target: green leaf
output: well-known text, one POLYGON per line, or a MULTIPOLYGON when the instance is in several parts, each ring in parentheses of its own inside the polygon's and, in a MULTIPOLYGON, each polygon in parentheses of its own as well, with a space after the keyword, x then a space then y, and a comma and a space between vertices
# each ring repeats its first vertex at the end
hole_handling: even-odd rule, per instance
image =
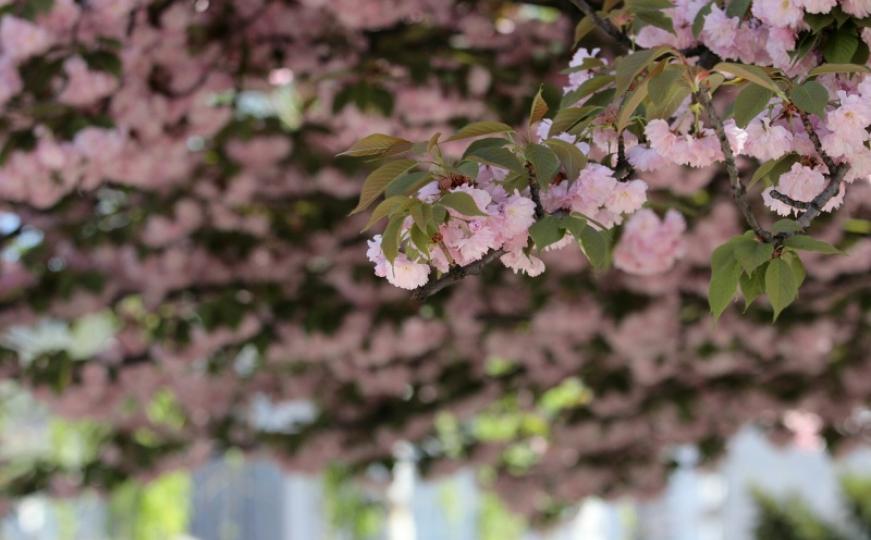
POLYGON ((736 97, 734 104, 734 118, 738 126, 742 128, 746 127, 750 121, 765 109, 774 94, 770 89, 753 84, 747 84, 736 97))
POLYGON ((410 237, 415 246, 420 252, 428 257, 429 255, 429 247, 431 243, 430 237, 416 224, 410 229, 410 237))
POLYGON ((467 125, 460 129, 457 133, 445 140, 445 142, 455 141, 475 137, 497 133, 508 132, 513 132, 513 128, 510 126, 501 122, 491 121, 479 121, 467 125))
POLYGON ((367 176, 362 187, 359 201, 356 207, 352 210, 351 215, 366 209, 384 191, 389 183, 398 176, 417 164, 415 161, 408 159, 401 159, 388 162, 380 166, 367 176))
POLYGON ((773 320, 776 321, 780 313, 796 299, 798 287, 792 269, 788 263, 781 258, 777 258, 770 261, 765 272, 765 291, 774 310, 773 320))
POLYGON ((448 213, 444 206, 435 205, 432 209, 433 215, 432 222, 437 226, 443 224, 446 220, 448 216, 448 213))
POLYGON ((504 168, 516 172, 522 172, 525 170, 522 164, 512 152, 502 147, 490 146, 481 148, 477 148, 466 157, 485 164, 504 168))
POLYGON ((797 232, 801 230, 801 226, 794 220, 788 219, 782 219, 775 222, 772 226, 772 230, 775 234, 782 233, 790 233, 797 232))
POLYGON ((728 242, 718 247, 713 253, 711 261, 712 274, 708 292, 708 300, 710 309, 716 321, 731 302, 735 294, 742 271, 741 267, 733 252, 733 244, 728 242))
POLYGON ((800 288, 804 281, 806 276, 806 270, 798 254, 794 252, 784 252, 782 257, 790 267, 796 284, 796 288, 800 288))
POLYGON ((662 72, 651 78, 648 84, 648 99, 645 105, 647 119, 662 118, 668 118, 677 110, 690 93, 690 89, 683 75, 684 69, 675 65, 668 65, 662 72))
POLYGON ((657 48, 638 51, 619 58, 615 63, 616 75, 616 92, 619 96, 626 92, 637 75, 647 67, 651 63, 669 50, 669 47, 657 47, 657 48))
POLYGON ((592 18, 585 16, 578 22, 575 28, 574 37, 573 48, 577 46, 584 37, 592 31, 595 27, 595 23, 592 18))
POLYGON ((791 153, 776 159, 768 161, 759 166, 752 176, 748 186, 751 187, 756 184, 759 180, 764 180, 767 186, 776 183, 780 176, 791 168, 793 164, 797 162, 800 158, 799 154, 791 153))
POLYGON ((526 150, 526 155, 536 174, 539 184, 543 187, 549 186, 560 167, 560 161, 556 153, 547 146, 540 144, 529 144, 526 150))
POLYGON ((826 242, 806 235, 797 235, 787 238, 784 242, 784 246, 797 250, 818 252, 828 254, 844 254, 841 250, 826 242))
POLYGON ((760 296, 764 293, 764 280, 766 265, 763 265, 750 275, 745 274, 741 274, 739 281, 741 292, 745 303, 744 312, 746 313, 752 303, 760 296))
POLYGON ((600 110, 609 107, 612 103, 616 94, 616 88, 606 88, 590 96, 588 100, 584 103, 589 107, 597 107, 599 108, 593 110, 600 110))
POLYGON ((592 107, 587 106, 583 107, 571 107, 563 109, 557 112, 547 136, 554 136, 567 131, 584 118, 597 111, 599 107, 592 107))
POLYGON ((115 53, 105 50, 90 51, 81 55, 87 64, 89 69, 107 72, 120 78, 122 74, 123 68, 121 60, 115 53))
POLYGON ((699 10, 696 15, 693 21, 692 28, 692 33, 694 38, 698 39, 700 34, 703 29, 705 20, 708 14, 710 14, 714 1, 708 3, 699 10))
POLYGON ((560 106, 562 108, 573 106, 580 100, 588 95, 592 94, 610 84, 615 80, 615 77, 610 75, 597 75, 585 81, 576 89, 570 92, 563 97, 560 106))
POLYGON ((851 63, 854 54, 858 49, 860 41, 855 28, 842 28, 833 34, 830 34, 822 46, 822 53, 827 63, 842 64, 851 63))
POLYGON ((840 64, 826 63, 812 69, 807 73, 811 77, 829 73, 871 73, 871 70, 867 66, 847 63, 840 64))
POLYGON ((812 50, 816 50, 821 38, 820 34, 810 32, 806 32, 799 35, 798 41, 794 49, 788 53, 793 66, 805 58, 812 50))
POLYGON ((409 212, 412 217, 415 224, 423 231, 427 230, 429 225, 429 219, 432 215, 431 206, 416 199, 411 199, 411 203, 409 206, 409 212))
POLYGON ((405 215, 396 215, 390 219, 383 233, 381 246, 386 259, 392 264, 394 261, 399 249, 401 227, 405 218, 405 215))
POLYGON ((580 240, 584 231, 588 226, 586 220, 578 216, 570 215, 568 216, 564 216, 560 218, 560 226, 575 237, 576 239, 580 240))
POLYGON ((825 108, 829 99, 828 91, 818 82, 811 80, 793 88, 789 94, 789 98, 792 103, 804 112, 822 117, 825 115, 825 108))
POLYGON ((804 19, 807 24, 815 33, 819 34, 826 27, 830 25, 834 22, 834 17, 831 13, 823 14, 816 14, 806 13, 804 19))
POLYGON ((744 79, 774 92, 778 95, 783 96, 783 92, 771 78, 765 70, 757 66, 723 62, 714 66, 712 70, 724 73, 728 73, 744 79))
POLYGON ((409 149, 413 146, 412 142, 404 139, 383 134, 374 134, 363 138, 358 141, 350 148, 344 152, 339 154, 340 156, 363 157, 372 157, 398 153, 409 149))
POLYGON ((559 139, 552 139, 544 142, 557 156, 561 163, 567 178, 572 181, 578 178, 580 171, 587 165, 587 158, 576 145, 567 142, 559 139))
POLYGON ((733 253, 746 274, 751 274, 755 269, 764 264, 771 259, 774 249, 772 244, 759 242, 752 238, 741 236, 741 240, 737 240, 733 245, 733 253))
POLYGON ((743 18, 747 11, 751 3, 751 0, 731 0, 728 5, 726 9, 726 15, 729 17, 734 17, 743 18))
POLYGON ((548 106, 542 96, 543 87, 541 85, 534 98, 531 106, 529 118, 529 124, 530 126, 538 122, 544 118, 548 111, 548 106))
POLYGON ((560 227, 560 219, 553 216, 547 215, 535 223, 530 227, 529 232, 537 248, 541 250, 548 246, 561 240, 564 235, 564 229, 560 227))
POLYGON ((618 133, 622 131, 629 125, 632 116, 637 108, 648 95, 648 84, 646 80, 638 86, 625 100, 618 114, 616 124, 618 133))
POLYGON ((469 216, 484 216, 488 215, 477 206, 473 198, 467 193, 460 191, 450 192, 445 194, 439 199, 438 203, 445 207, 450 208, 462 214, 469 216))
POLYGON ((404 210, 411 201, 413 200, 407 197, 398 195, 387 198, 376 206, 371 215, 366 225, 362 230, 366 231, 383 218, 395 212, 404 210))
POLYGON ((502 138, 483 138, 472 142, 464 152, 462 157, 465 158, 480 148, 491 147, 502 147, 509 144, 509 140, 502 138))
POLYGON ((671 18, 661 11, 657 10, 642 10, 635 13, 637 19, 649 25, 657 27, 673 34, 674 30, 673 22, 671 18))
POLYGON ((526 171, 518 173, 510 174, 502 181, 502 188, 508 193, 512 193, 515 191, 522 191, 529 186, 529 173, 526 171))
POLYGON ((581 232, 580 237, 580 244, 585 255, 596 270, 602 270, 608 267, 610 258, 608 241, 606 235, 590 226, 586 226, 581 232))
POLYGON ((860 40, 856 51, 850 61, 850 63, 859 65, 863 65, 868 63, 869 57, 871 57, 871 49, 864 40, 860 40))
POLYGON ((432 174, 425 171, 408 171, 398 176, 389 183, 385 190, 385 196, 390 197, 397 195, 408 195, 414 193, 426 184, 433 180, 432 174))
POLYGON ((629 9, 635 16, 636 20, 662 29, 673 34, 674 32, 673 22, 662 10, 674 7, 671 2, 660 0, 627 0, 626 4, 629 9))

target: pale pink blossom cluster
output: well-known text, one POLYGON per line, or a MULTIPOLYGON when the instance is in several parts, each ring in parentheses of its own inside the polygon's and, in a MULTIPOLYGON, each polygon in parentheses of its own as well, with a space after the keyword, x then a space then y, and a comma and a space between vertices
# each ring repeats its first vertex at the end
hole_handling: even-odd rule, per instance
POLYGON ((851 0, 840 2, 833 0, 754 0, 750 6, 750 18, 729 17, 719 5, 699 0, 681 0, 662 12, 671 17, 675 33, 670 32, 653 25, 645 25, 634 36, 635 41, 640 47, 649 48, 662 45, 668 45, 685 50, 701 43, 724 60, 737 60, 746 64, 773 66, 784 70, 791 74, 805 71, 819 62, 815 55, 808 55, 796 63, 789 54, 795 48, 799 32, 806 28, 804 21, 805 14, 828 14, 837 4, 848 15, 861 18, 871 14, 871 6, 864 0, 851 0), (701 9, 709 4, 709 11, 704 17, 701 31, 697 37, 693 35, 692 26, 701 9))
MULTIPOLYGON (((723 160, 724 156, 717 136, 713 129, 704 127, 700 134, 686 133, 673 130, 667 121, 662 119, 654 119, 645 127, 645 134, 650 142, 651 148, 663 158, 673 163, 698 168, 707 167, 723 160)), ((748 135, 746 131, 738 127, 733 120, 725 121, 725 131, 733 153, 738 154, 743 151, 748 139, 748 135)))
MULTIPOLYGON (((405 252, 399 253, 392 264, 385 258, 381 245, 382 237, 378 235, 369 241, 368 259, 375 265, 375 274, 386 279, 395 286, 407 289, 414 289, 427 284, 432 267, 442 274, 450 270, 451 265, 465 266, 481 259, 489 252, 502 249, 508 252, 503 258, 503 263, 516 271, 523 271, 532 275, 539 275, 544 268, 540 260, 523 252, 527 245, 529 227, 535 222, 535 203, 528 197, 516 192, 509 195, 493 180, 494 170, 482 165, 476 187, 467 184, 452 188, 447 192, 467 194, 485 216, 469 216, 449 208, 449 219, 438 227, 437 237, 429 247, 429 253, 421 253, 410 245, 410 228, 414 225, 410 217, 404 223, 401 240, 409 240, 405 252)), ((434 181, 420 189, 418 196, 423 202, 436 202, 441 196, 438 183, 434 181)), ((503 177, 505 170, 497 173, 503 177)))
MULTIPOLYGON (((780 176, 778 183, 774 186, 767 188, 762 195, 766 206, 779 215, 798 215, 802 210, 775 199, 771 195, 772 190, 776 190, 780 193, 796 201, 809 203, 826 188, 828 182, 822 171, 823 167, 812 169, 796 162, 789 171, 780 176)), ((845 183, 841 182, 838 192, 821 208, 825 212, 830 212, 842 205, 846 189, 845 183)))
MULTIPOLYGON (((375 266, 375 273, 397 287, 414 289, 427 284, 432 266, 440 273, 446 273, 453 265, 463 267, 480 260, 490 252, 498 250, 506 251, 499 259, 507 268, 533 276, 541 275, 545 268, 543 261, 529 251, 529 229, 535 222, 535 204, 528 190, 508 194, 499 183, 507 176, 507 170, 481 165, 475 184, 460 185, 447 191, 453 193, 460 192, 468 194, 485 216, 468 216, 449 208, 449 219, 439 226, 437 237, 429 247, 429 254, 421 253, 412 247, 410 239, 411 218, 406 219, 400 239, 406 244, 405 252, 399 254, 392 265, 383 255, 380 234, 369 242, 368 258, 375 266)), ((647 184, 641 180, 621 182, 616 179, 612 170, 600 164, 589 163, 574 182, 563 181, 541 192, 542 209, 549 213, 565 211, 589 217, 591 226, 610 228, 622 222, 623 216, 638 211, 646 201, 647 184)), ((418 198, 428 204, 437 202, 442 193, 436 180, 419 189, 418 198)), ((546 248, 552 250, 568 246, 571 236, 567 234, 563 240, 546 248)))
MULTIPOLYGON (((848 184, 858 179, 871 180, 871 153, 868 129, 871 125, 871 77, 865 75, 859 84, 854 84, 850 91, 838 90, 835 102, 815 129, 821 134, 822 150, 838 164, 847 164, 850 168, 836 193, 821 209, 828 213, 842 205, 848 184)), ((789 132, 790 123, 782 121, 773 126, 768 116, 752 120, 747 131, 759 144, 748 145, 748 154, 761 160, 775 159, 791 151, 817 161, 816 167, 795 163, 790 170, 780 176, 775 185, 768 188, 762 193, 766 206, 780 215, 797 215, 801 210, 772 197, 770 193, 774 190, 796 201, 808 203, 825 190, 828 183, 827 177, 833 173, 824 167, 804 132, 789 132)))
POLYGON ((647 275, 665 272, 673 266, 676 260, 685 254, 685 246, 682 236, 686 229, 686 223, 682 215, 674 210, 669 210, 662 221, 651 209, 643 209, 632 216, 623 229, 623 235, 614 251, 613 259, 616 267, 629 273, 647 275))

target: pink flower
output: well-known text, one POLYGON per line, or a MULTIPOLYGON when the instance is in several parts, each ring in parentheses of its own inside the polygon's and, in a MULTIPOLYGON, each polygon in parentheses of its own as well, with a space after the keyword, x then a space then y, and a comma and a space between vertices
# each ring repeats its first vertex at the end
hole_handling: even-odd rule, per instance
POLYGON ((0 105, 3 105, 22 90, 23 84, 16 66, 10 58, 0 58, 0 105))
POLYGON ((441 197, 441 192, 437 181, 433 181, 424 185, 418 190, 416 195, 419 200, 431 204, 437 201, 441 197))
POLYGON ((702 36, 706 45, 715 53, 722 57, 730 57, 734 56, 734 48, 736 36, 740 21, 737 17, 728 17, 716 4, 712 5, 710 13, 705 18, 702 36))
POLYGON ((530 199, 522 196, 515 192, 515 194, 508 198, 502 205, 502 220, 499 232, 503 238, 511 238, 524 233, 528 231, 529 227, 533 225, 535 221, 535 203, 530 199))
POLYGON ((38 26, 26 20, 6 14, 0 21, 0 43, 4 56, 13 60, 22 60, 46 51, 52 45, 52 39, 50 34, 38 26))
POLYGON ((775 27, 796 27, 803 21, 803 12, 801 8, 795 0, 755 0, 752 4, 751 10, 754 16, 765 23, 775 27))
POLYGON ((615 188, 617 183, 612 170, 599 164, 589 163, 581 172, 578 179, 569 189, 571 209, 582 214, 594 214, 608 199, 615 188))
POLYGON ((431 270, 430 265, 413 262, 403 253, 398 253, 392 265, 387 260, 381 247, 382 235, 377 235, 368 241, 367 257, 374 265, 374 271, 376 276, 385 278, 394 286, 409 290, 417 288, 427 283, 429 274, 431 270))
POLYGON ((844 12, 859 18, 864 18, 871 15, 871 3, 867 0, 842 0, 841 7, 844 12))
POLYGON ((822 14, 830 12, 837 4, 837 0, 796 0, 796 4, 808 13, 817 14, 822 14))
POLYGON ((772 60, 773 65, 782 69, 789 71, 796 68, 801 69, 801 63, 794 65, 789 53, 795 48, 796 40, 796 32, 789 28, 782 28, 774 27, 769 30, 765 48, 772 60))
POLYGON ((112 93, 118 85, 116 78, 108 73, 89 70, 85 61, 81 57, 75 56, 67 59, 64 63, 64 70, 67 76, 66 84, 58 98, 62 103, 78 106, 88 105, 112 93))
MULTIPOLYGON (((562 89, 566 94, 578 88, 584 82, 591 78, 590 70, 584 69, 573 72, 569 74, 569 84, 562 89)), ((589 58, 596 58, 600 51, 598 48, 591 50, 583 48, 579 48, 570 61, 569 66, 573 68, 582 66, 584 61, 589 58)))
POLYGON ((450 268, 450 262, 447 255, 441 246, 430 246, 430 264, 437 270, 442 273, 448 272, 450 268))
MULTIPOLYGON (((487 191, 469 186, 470 185, 462 185, 450 190, 452 193, 457 192, 462 192, 471 196, 479 210, 485 213, 492 200, 492 197, 487 191)), ((455 210, 449 209, 450 214, 455 217, 468 217, 455 210)))
POLYGON ((498 247, 499 243, 497 233, 490 225, 490 219, 475 219, 468 222, 457 219, 451 219, 440 228, 444 243, 449 248, 451 257, 460 265, 465 265, 480 259, 489 251, 498 247))
POLYGON ((772 198, 770 194, 773 189, 797 201, 810 202, 824 189, 827 183, 826 179, 820 171, 795 163, 788 172, 781 175, 777 186, 767 188, 763 193, 764 204, 779 215, 799 214, 800 210, 772 198))
POLYGON ((375 235, 372 239, 367 241, 368 247, 366 255, 367 255, 368 260, 374 264, 374 272, 377 277, 387 277, 389 268, 389 264, 385 256, 381 247, 382 239, 382 235, 375 235))
MULTIPOLYGON (((724 130, 732 152, 736 155, 742 153, 748 138, 748 133, 743 129, 738 127, 733 119, 729 119, 724 122, 724 130)), ((720 160, 724 159, 722 153, 722 149, 720 149, 720 160)))
POLYGON ((822 137, 823 149, 833 157, 838 157, 862 151, 865 147, 864 143, 868 140, 867 126, 871 123, 871 102, 863 96, 854 94, 848 95, 843 92, 839 92, 840 106, 828 112, 826 118, 826 127, 832 132, 822 137))
POLYGON ((413 262, 404 254, 400 253, 395 258, 393 264, 388 266, 386 277, 389 283, 397 287, 409 290, 415 289, 425 285, 428 281, 428 277, 431 270, 430 265, 413 262))
POLYGON ((640 209, 646 200, 646 194, 648 187, 644 181, 635 179, 629 182, 622 182, 618 183, 605 203, 606 210, 615 214, 628 214, 640 209))
POLYGON ((646 172, 655 171, 671 164, 657 152, 646 146, 642 145, 637 145, 627 150, 627 158, 632 166, 639 171, 646 172))
POLYGON ((769 118, 755 119, 748 124, 746 132, 752 143, 746 147, 745 153, 762 161, 766 161, 779 158, 792 150, 793 142, 793 134, 784 127, 779 125, 771 126, 769 118))
POLYGON ((663 221, 650 209, 642 209, 633 215, 623 229, 623 234, 614 251, 614 265, 627 273, 642 275, 650 275, 664 272, 672 267, 676 259, 683 255, 685 247, 682 235, 686 228, 683 216, 675 210, 669 210, 663 221))
POLYGON ((532 255, 527 255, 521 248, 510 252, 502 256, 500 260, 507 268, 512 269, 515 273, 520 272, 524 273, 532 277, 538 276, 544 272, 545 266, 542 260, 532 255))

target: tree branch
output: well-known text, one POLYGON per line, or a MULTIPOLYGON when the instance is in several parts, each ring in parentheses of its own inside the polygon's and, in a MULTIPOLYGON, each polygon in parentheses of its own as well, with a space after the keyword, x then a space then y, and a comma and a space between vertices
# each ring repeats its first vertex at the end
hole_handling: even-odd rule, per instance
POLYGON ((735 158, 722 121, 714 108, 709 92, 705 88, 701 88, 693 93, 693 99, 702 106, 717 135, 724 158, 727 172, 729 176, 733 197, 745 220, 759 239, 765 242, 771 242, 773 238, 772 234, 760 226, 751 208, 746 196, 746 188, 741 180, 738 172, 735 158))
POLYGON ((439 279, 429 282, 424 286, 414 290, 411 297, 416 300, 422 300, 459 281, 470 275, 478 275, 483 269, 483 268, 506 253, 503 249, 497 249, 489 252, 481 259, 465 266, 455 267, 439 279))
POLYGON ((584 0, 568 0, 592 20, 597 27, 616 41, 619 45, 628 50, 632 49, 634 44, 628 36, 617 28, 610 20, 604 19, 584 0))
POLYGON ((634 169, 629 161, 628 161, 625 150, 624 135, 622 131, 618 136, 617 161, 615 171, 618 181, 624 181, 634 174, 634 169))

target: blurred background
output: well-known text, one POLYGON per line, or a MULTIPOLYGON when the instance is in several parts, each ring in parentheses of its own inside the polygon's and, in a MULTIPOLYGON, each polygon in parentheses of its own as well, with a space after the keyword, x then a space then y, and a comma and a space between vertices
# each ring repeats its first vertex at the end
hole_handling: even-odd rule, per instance
POLYGON ((0 0, 0 418, 0 537, 4 539, 509 539, 862 539, 871 532, 871 468, 866 440, 871 369, 871 204, 867 185, 856 185, 843 210, 818 221, 820 237, 848 251, 842 258, 806 257, 808 280, 801 297, 772 327, 768 306, 730 309, 715 326, 705 300, 711 250, 742 229, 720 171, 670 168, 646 175, 653 210, 678 209, 689 222, 684 255, 671 271, 653 276, 593 272, 576 250, 545 253, 546 275, 532 280, 494 267, 420 303, 374 276, 366 257, 365 215, 348 216, 371 164, 335 156, 367 133, 384 132, 420 141, 484 118, 522 125, 540 83, 550 104, 558 102, 576 39, 608 57, 607 40, 586 28, 571 1, 445 0, 0 0))

